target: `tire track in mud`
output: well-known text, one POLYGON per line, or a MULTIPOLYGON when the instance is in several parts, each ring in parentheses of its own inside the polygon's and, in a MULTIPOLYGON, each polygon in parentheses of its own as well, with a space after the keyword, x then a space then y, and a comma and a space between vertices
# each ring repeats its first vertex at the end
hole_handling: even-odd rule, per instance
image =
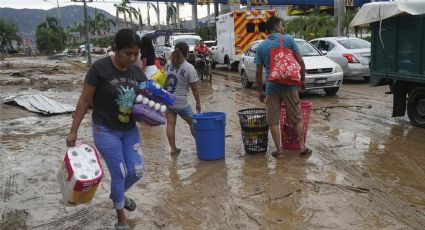
POLYGON ((392 192, 384 190, 385 186, 378 181, 368 177, 365 177, 362 170, 339 157, 334 148, 326 146, 322 143, 329 143, 329 142, 326 136, 314 135, 314 138, 310 139, 314 146, 317 146, 318 154, 333 164, 336 168, 344 171, 348 174, 346 179, 352 183, 353 185, 369 189, 369 193, 368 193, 370 202, 377 207, 383 212, 388 214, 400 222, 414 229, 425 229, 425 213, 416 208, 416 206, 406 201, 402 200, 392 192))
POLYGON ((35 226, 31 226, 31 229, 37 230, 38 229, 58 229, 77 230, 81 230, 89 228, 89 226, 95 223, 102 221, 102 222, 111 219, 110 215, 105 215, 104 210, 101 209, 85 208, 70 215, 62 217, 54 221, 35 226))
POLYGON ((18 191, 18 187, 15 179, 16 173, 14 173, 13 168, 13 162, 14 158, 13 156, 9 156, 3 148, 0 148, 0 166, 5 169, 6 173, 5 171, 4 177, 2 176, 5 180, 2 186, 1 192, 2 194, 1 195, 3 202, 6 202, 18 191))

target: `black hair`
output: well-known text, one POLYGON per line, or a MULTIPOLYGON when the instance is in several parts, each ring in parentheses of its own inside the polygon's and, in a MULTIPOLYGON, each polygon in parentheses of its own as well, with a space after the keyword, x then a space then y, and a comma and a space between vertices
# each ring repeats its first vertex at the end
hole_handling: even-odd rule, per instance
POLYGON ((281 21, 282 23, 282 19, 276 16, 271 16, 268 20, 267 18, 266 24, 266 28, 268 33, 270 33, 274 31, 276 27, 277 26, 278 26, 281 21))
POLYGON ((185 60, 188 54, 189 48, 189 46, 184 42, 180 42, 175 45, 175 48, 171 55, 171 63, 172 67, 177 68, 181 67, 180 66, 185 60))
POLYGON ((152 41, 152 39, 151 38, 147 36, 143 36, 141 39, 140 43, 140 47, 141 51, 147 50, 148 51, 151 53, 154 53, 155 51, 152 41))
POLYGON ((114 47, 115 51, 117 51, 128 48, 132 48, 135 46, 139 46, 140 41, 140 37, 131 29, 129 28, 125 28, 118 31, 114 38, 114 47))

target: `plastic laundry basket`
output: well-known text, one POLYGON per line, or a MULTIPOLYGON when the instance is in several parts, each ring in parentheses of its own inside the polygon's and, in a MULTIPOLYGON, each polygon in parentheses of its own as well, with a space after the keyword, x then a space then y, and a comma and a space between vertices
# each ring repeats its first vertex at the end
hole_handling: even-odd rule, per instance
MULTIPOLYGON (((292 124, 287 123, 286 116, 286 111, 285 106, 286 105, 282 104, 281 109, 280 126, 281 130, 281 134, 282 148, 290 150, 298 150, 300 149, 300 145, 296 132, 294 125, 292 124)), ((308 101, 301 101, 301 113, 303 122, 304 134, 304 141, 306 141, 308 126, 310 115, 312 104, 312 102, 308 101)))
POLYGON ((266 110, 259 108, 253 108, 251 109, 245 109, 238 112, 240 123, 242 131, 242 137, 244 148, 246 153, 259 153, 267 151, 268 139, 268 126, 266 120, 266 110))

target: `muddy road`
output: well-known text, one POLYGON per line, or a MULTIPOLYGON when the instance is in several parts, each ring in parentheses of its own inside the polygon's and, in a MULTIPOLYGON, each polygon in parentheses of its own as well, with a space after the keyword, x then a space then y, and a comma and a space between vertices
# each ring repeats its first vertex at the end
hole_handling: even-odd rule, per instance
MULTIPOLYGON (((138 204, 136 211, 128 214, 131 229, 425 229, 425 130, 411 126, 406 118, 391 118, 392 95, 385 95, 386 87, 371 88, 363 81, 345 81, 337 96, 326 96, 320 91, 310 92, 302 97, 313 102, 306 143, 314 150, 311 156, 301 157, 295 152, 288 152, 283 159, 275 159, 269 155, 273 148, 269 134, 269 153, 252 155, 244 153, 237 111, 244 108, 263 107, 258 101, 256 89, 242 89, 236 72, 231 73, 218 69, 211 83, 205 81, 200 83, 201 99, 204 111, 221 111, 227 113, 226 137, 226 156, 224 160, 207 162, 198 160, 194 141, 186 125, 179 119, 177 126, 177 142, 182 151, 178 156, 170 156, 164 126, 152 127, 138 124, 141 133, 146 166, 145 178, 127 192, 138 204)), ((63 158, 65 148, 65 138, 71 123, 71 115, 42 116, 14 106, 0 104, 0 210, 2 214, 0 229, 113 229, 116 218, 109 196, 109 176, 107 171, 92 203, 75 206, 65 206, 61 201, 61 195, 56 178, 56 172, 63 158)), ((42 94, 64 103, 76 105, 85 71, 76 65, 67 63, 36 58, 27 60, 10 58, 0 64, 0 90, 2 98, 15 94, 42 94)), ((88 114, 79 129, 79 138, 92 143, 90 118, 88 114)))

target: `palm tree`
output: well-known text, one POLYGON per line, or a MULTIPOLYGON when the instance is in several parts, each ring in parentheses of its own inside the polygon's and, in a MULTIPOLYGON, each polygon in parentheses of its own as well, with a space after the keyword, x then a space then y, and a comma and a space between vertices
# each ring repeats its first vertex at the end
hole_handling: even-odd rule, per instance
POLYGON ((130 20, 130 28, 134 29, 133 28, 134 25, 133 20, 133 16, 137 19, 139 14, 136 8, 129 6, 127 6, 127 13, 129 14, 130 20))
POLYGON ((290 34, 292 34, 296 37, 304 38, 304 34, 306 29, 306 19, 303 17, 296 17, 285 23, 285 31, 290 34))
POLYGON ((101 35, 102 31, 106 31, 110 32, 111 28, 111 25, 114 26, 117 24, 111 19, 108 19, 104 14, 100 13, 97 13, 95 10, 95 13, 94 18, 89 17, 89 22, 90 32, 97 35, 101 35))
POLYGON ((170 20, 173 25, 173 21, 175 25, 175 21, 177 9, 176 6, 175 7, 173 3, 166 3, 166 9, 167 7, 166 15, 166 19, 167 29, 169 26, 170 22, 170 20))
POLYGON ((6 20, 0 19, 0 45, 4 46, 11 43, 11 41, 16 40, 20 40, 20 38, 18 34, 18 30, 17 26, 13 23, 4 21, 6 20))
POLYGON ((306 18, 306 39, 309 40, 314 38, 326 36, 328 32, 333 30, 335 26, 335 22, 333 17, 330 15, 321 13, 317 10, 316 9, 313 13, 309 14, 306 18))
POLYGON ((153 8, 157 16, 157 21, 158 25, 157 23, 157 28, 160 29, 160 21, 159 6, 157 1, 157 6, 156 6, 152 3, 148 3, 148 6, 153 8))
POLYGON ((40 23, 37 27, 36 36, 37 42, 37 46, 40 50, 49 54, 56 50, 62 50, 63 48, 62 43, 62 39, 66 41, 66 34, 63 29, 62 27, 58 27, 58 20, 54 17, 46 17, 46 20, 40 23))
POLYGON ((348 36, 349 34, 350 24, 354 17, 355 17, 356 13, 357 12, 351 9, 349 9, 345 12, 347 13, 344 15, 343 27, 346 35, 348 36))
POLYGON ((116 9, 116 18, 117 16, 116 22, 118 26, 119 24, 119 13, 123 13, 124 17, 124 26, 126 26, 127 22, 126 18, 126 14, 128 13, 127 5, 130 4, 130 0, 121 0, 123 1, 119 4, 114 4, 114 6, 116 9))

